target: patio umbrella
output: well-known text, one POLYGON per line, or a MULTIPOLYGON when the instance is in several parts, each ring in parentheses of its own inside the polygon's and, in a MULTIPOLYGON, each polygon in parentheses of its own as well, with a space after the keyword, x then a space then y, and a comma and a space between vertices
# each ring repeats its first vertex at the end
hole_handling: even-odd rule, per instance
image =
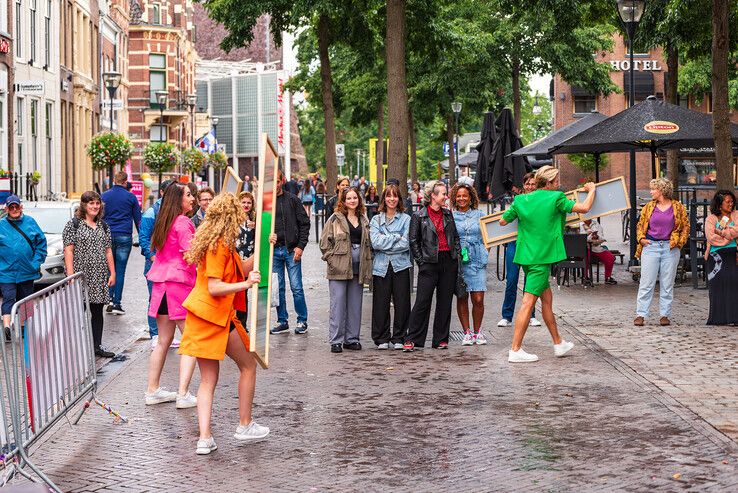
POLYGON ((491 175, 490 160, 493 146, 497 136, 495 125, 495 115, 491 112, 486 112, 484 118, 480 137, 480 141, 476 147, 477 152, 476 171, 474 186, 481 200, 487 200, 488 196, 487 191, 491 175))
POLYGON ((495 198, 499 197, 512 190, 513 185, 522 189, 523 176, 531 169, 525 157, 510 155, 515 151, 523 147, 520 139, 516 132, 512 112, 509 108, 504 108, 501 113, 496 123, 499 130, 498 136, 492 149, 491 162, 490 161, 491 176, 489 182, 491 195, 495 198))
MULTIPOLYGON (((658 100, 653 96, 649 96, 646 100, 596 124, 550 149, 551 154, 625 152, 632 150, 641 151, 651 151, 652 176, 655 176, 655 160, 656 152, 662 149, 677 149, 685 147, 710 147, 714 145, 712 130, 712 116, 658 100)), ((738 125, 731 123, 731 133, 733 144, 738 143, 738 125)))
MULTIPOLYGON (((545 157, 550 158, 549 150, 554 147, 575 136, 608 118, 607 116, 596 111, 586 115, 540 139, 512 153, 513 156, 534 156, 538 158, 545 157)), ((599 183, 599 173, 600 153, 594 153, 595 163, 595 180, 599 183)))

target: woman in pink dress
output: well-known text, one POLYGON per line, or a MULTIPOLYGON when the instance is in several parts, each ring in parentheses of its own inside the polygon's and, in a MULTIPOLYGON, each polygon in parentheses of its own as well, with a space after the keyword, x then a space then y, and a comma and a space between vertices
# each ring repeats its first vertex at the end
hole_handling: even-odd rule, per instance
POLYGON ((182 304, 194 286, 196 279, 196 266, 188 264, 184 259, 184 253, 188 250, 195 231, 194 225, 186 214, 191 211, 195 200, 187 186, 177 183, 171 185, 166 189, 151 238, 151 248, 155 255, 152 266, 147 276, 148 280, 153 282, 150 306, 148 316, 156 317, 159 335, 156 347, 152 351, 149 364, 147 391, 145 395, 146 405, 151 405, 176 401, 176 408, 188 408, 196 406, 196 398, 187 390, 196 365, 196 358, 181 355, 178 392, 167 391, 160 387, 160 377, 177 325, 182 332, 187 311, 182 304))

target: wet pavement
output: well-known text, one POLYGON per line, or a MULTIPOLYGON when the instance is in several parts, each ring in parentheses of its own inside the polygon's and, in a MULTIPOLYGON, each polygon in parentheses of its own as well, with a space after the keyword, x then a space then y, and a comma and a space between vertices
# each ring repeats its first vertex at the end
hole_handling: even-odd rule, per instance
MULTIPOLYGON (((577 344, 569 357, 556 359, 545 328, 531 328, 524 347, 540 356, 539 363, 515 366, 505 361, 513 328, 495 328, 503 295, 491 261, 484 327, 490 343, 486 346, 464 347, 453 341, 448 351, 427 349, 410 354, 375 350, 369 336, 371 294, 364 294, 363 351, 330 354, 327 339, 328 296, 318 249, 313 242, 305 251, 305 284, 310 310, 309 334, 272 336, 271 369, 258 371, 254 418, 273 430, 265 442, 239 446, 232 437, 237 422, 236 371, 230 360, 223 363, 216 397, 213 434, 220 449, 205 458, 194 455, 197 427, 194 409, 177 411, 171 403, 147 408, 143 403, 149 341, 141 340, 127 347, 128 360, 103 367, 99 397, 131 419, 128 424, 116 424, 100 409, 90 409, 77 427, 62 423, 32 457, 66 491, 538 491, 738 491, 738 447, 731 429, 719 426, 712 413, 728 424, 736 409, 735 381, 738 330, 708 328, 702 325, 706 292, 677 288, 676 325, 667 330, 653 325, 634 331, 631 314, 636 287, 618 265, 619 285, 584 290, 580 285, 555 290, 555 305, 563 335, 577 344)), ((126 284, 132 303, 124 302, 128 315, 111 318, 105 341, 115 349, 143 334, 145 316, 133 310, 146 286, 141 275, 126 284)), ((162 381, 169 388, 176 387, 177 359, 172 351, 162 381)), ((460 328, 454 316, 451 330, 460 328)))

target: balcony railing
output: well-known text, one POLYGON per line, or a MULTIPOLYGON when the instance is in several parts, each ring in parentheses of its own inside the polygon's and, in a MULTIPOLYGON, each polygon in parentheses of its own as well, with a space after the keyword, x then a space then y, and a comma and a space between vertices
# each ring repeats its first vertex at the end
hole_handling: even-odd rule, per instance
MULTIPOLYGON (((164 110, 190 111, 187 103, 186 92, 179 90, 169 90, 168 93, 167 103, 164 108, 164 110)), ((157 100, 157 90, 144 90, 142 97, 133 97, 129 94, 129 101, 132 106, 142 107, 147 106, 152 109, 158 110, 162 109, 157 100)))

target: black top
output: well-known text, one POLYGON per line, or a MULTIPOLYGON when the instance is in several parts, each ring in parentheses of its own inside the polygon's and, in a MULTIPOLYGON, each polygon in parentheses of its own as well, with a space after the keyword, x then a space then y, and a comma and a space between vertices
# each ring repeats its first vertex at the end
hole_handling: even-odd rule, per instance
POLYGON ((310 220, 298 197, 288 192, 284 192, 276 197, 274 218, 275 222, 275 233, 277 236, 277 246, 286 246, 289 252, 298 247, 304 249, 307 244, 310 230, 310 220))
POLYGON ((349 227, 349 231, 350 241, 352 245, 361 245, 362 231, 361 222, 359 221, 356 227, 352 224, 350 220, 348 222, 349 227))

